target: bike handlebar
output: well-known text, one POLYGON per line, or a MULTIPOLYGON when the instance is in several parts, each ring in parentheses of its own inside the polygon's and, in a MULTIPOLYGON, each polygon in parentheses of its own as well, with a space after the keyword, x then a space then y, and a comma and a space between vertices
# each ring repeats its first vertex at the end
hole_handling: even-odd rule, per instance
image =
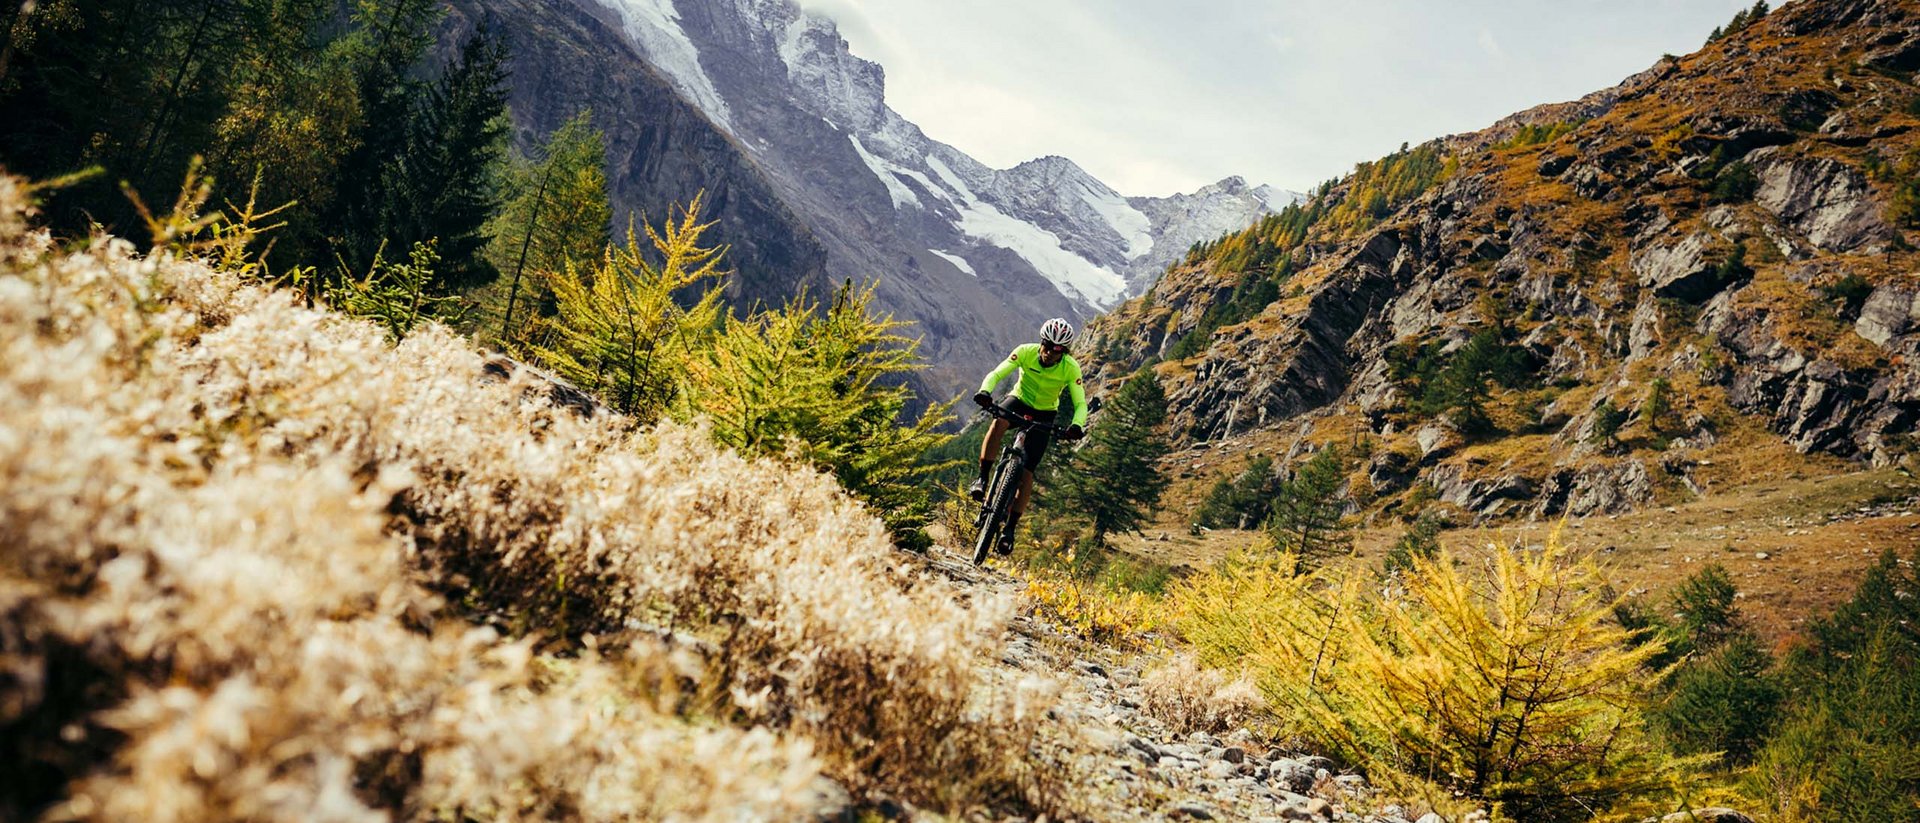
POLYGON ((1007 421, 1012 425, 1027 429, 1040 429, 1049 431, 1064 438, 1071 425, 1066 426, 1050 423, 1045 423, 1013 412, 996 403, 981 408, 990 416, 1007 421))

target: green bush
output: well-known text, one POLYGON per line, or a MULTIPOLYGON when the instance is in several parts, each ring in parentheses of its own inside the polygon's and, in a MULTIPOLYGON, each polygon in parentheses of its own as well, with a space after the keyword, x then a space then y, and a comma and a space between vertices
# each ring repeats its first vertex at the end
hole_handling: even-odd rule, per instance
POLYGON ((1827 297, 1840 303, 1840 313, 1842 317, 1856 316, 1874 290, 1873 285, 1856 273, 1850 272, 1832 284, 1820 289, 1827 297))
POLYGON ((1196 524, 1209 528, 1248 528, 1265 521, 1271 509, 1272 498, 1277 491, 1277 480, 1273 471, 1272 457, 1260 457, 1251 462, 1248 468, 1233 478, 1221 477, 1210 490, 1195 515, 1196 524))
POLYGON ((1799 686, 1780 728, 1759 753, 1750 781, 1757 795, 1766 799, 1780 819, 1854 821, 1911 820, 1920 805, 1920 631, 1920 548, 1907 561, 1889 552, 1869 571, 1851 599, 1809 629, 1814 643, 1791 658, 1784 681, 1799 686))
POLYGON ((1437 537, 1445 524, 1440 518, 1430 513, 1423 513, 1413 522, 1407 525, 1401 536, 1389 550, 1383 561, 1382 572, 1384 576, 1391 576, 1412 569, 1417 561, 1431 561, 1439 552, 1442 547, 1437 537))
POLYGON ((1652 711, 1653 724, 1679 752, 1686 754, 1722 753, 1727 765, 1743 765, 1751 761, 1774 724, 1785 693, 1772 669, 1773 659, 1750 633, 1733 637, 1701 659, 1689 662, 1675 673, 1667 698, 1652 711))
POLYGON ((1568 121, 1560 121, 1538 125, 1530 124, 1521 126, 1512 137, 1494 144, 1492 148, 1496 150, 1517 148, 1547 143, 1567 134, 1583 123, 1584 119, 1568 121))
POLYGON ((1483 403, 1491 385, 1514 390, 1534 384, 1534 365, 1526 352, 1509 341, 1507 326, 1495 323, 1479 330, 1467 343, 1451 353, 1445 351, 1445 341, 1407 341, 1388 352, 1389 375, 1409 393, 1408 411, 1423 417, 1447 415, 1462 432, 1471 435, 1486 434, 1493 428, 1483 403))
POLYGON ((1710 200, 1715 203, 1739 203, 1751 200, 1758 189, 1759 181, 1751 166, 1743 162, 1736 161, 1720 169, 1714 178, 1710 191, 1710 200))
POLYGON ((1603 400, 1594 410, 1588 441, 1598 444, 1611 443, 1621 427, 1627 420, 1630 414, 1627 410, 1616 407, 1610 399, 1603 400))

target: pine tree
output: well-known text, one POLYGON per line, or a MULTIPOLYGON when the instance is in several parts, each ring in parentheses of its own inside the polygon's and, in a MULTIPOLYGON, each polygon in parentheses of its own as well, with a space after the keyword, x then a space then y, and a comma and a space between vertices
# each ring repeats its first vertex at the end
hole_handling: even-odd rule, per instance
POLYGON ((506 126, 505 78, 506 46, 499 36, 483 28, 466 41, 459 57, 424 94, 413 118, 404 152, 397 160, 395 219, 389 231, 390 241, 408 244, 436 239, 444 262, 437 275, 444 292, 490 281, 494 271, 479 253, 488 240, 484 229, 498 203, 492 171, 503 155, 506 126))
POLYGON ((1196 513, 1196 523, 1211 528, 1247 528, 1265 521, 1276 489, 1272 457, 1261 457, 1254 460, 1243 472, 1231 479, 1222 477, 1211 490, 1196 513))
POLYGON ((527 304, 542 305, 551 303, 551 293, 523 295, 522 282, 530 276, 538 284, 543 273, 563 272, 568 264, 586 265, 603 253, 608 241, 611 206, 606 185, 604 136, 591 125, 591 113, 584 109, 553 132, 535 152, 532 160, 517 159, 509 166, 505 188, 510 192, 492 229, 495 237, 494 262, 509 280, 507 301, 500 324, 500 339, 512 342, 528 313, 527 304))
MULTIPOLYGON (((125 232, 138 218, 116 188, 121 181, 152 198, 170 196, 190 162, 218 142, 222 120, 248 85, 263 82, 269 65, 291 65, 309 59, 321 45, 325 0, 102 0, 98 2, 16 3, 7 18, 4 65, 0 69, 0 162, 14 172, 41 179, 96 166, 105 173, 56 193, 46 212, 56 230, 83 231, 95 221, 125 232)), ((243 175, 229 175, 221 195, 238 199, 250 184, 251 168, 243 175)))
POLYGON ((1351 544, 1350 526, 1344 518, 1345 501, 1342 497, 1346 471, 1344 459, 1336 445, 1328 445, 1295 470, 1292 477, 1280 484, 1267 525, 1269 537, 1275 550, 1295 557, 1295 574, 1301 574, 1329 557, 1345 551, 1351 544))
POLYGON ((1671 389, 1669 381, 1663 377, 1654 379, 1650 384, 1640 410, 1640 415, 1651 432, 1658 434, 1662 429, 1665 419, 1672 412, 1671 389))
POLYGON ((353 76, 360 112, 349 140, 351 147, 338 166, 336 195, 321 219, 327 233, 328 259, 345 271, 365 271, 382 247, 400 239, 393 228, 404 219, 402 161, 416 133, 414 125, 425 84, 409 75, 432 44, 432 27, 443 12, 434 0, 355 0, 352 31, 337 44, 337 57, 353 76))
POLYGON ((675 416, 710 418, 715 440, 750 453, 795 457, 834 475, 848 491, 870 505, 904 546, 919 548, 929 542, 922 529, 931 517, 931 496, 924 478, 940 466, 921 462, 919 456, 950 438, 937 430, 947 420, 947 407, 931 406, 911 425, 900 424, 914 397, 899 378, 918 367, 917 340, 898 334, 903 323, 872 312, 874 287, 859 288, 843 283, 824 312, 803 293, 776 310, 762 310, 745 319, 729 317, 710 348, 690 360, 675 416))
POLYGON ((1438 536, 1444 525, 1441 519, 1431 514, 1423 513, 1416 520, 1405 527, 1402 535, 1389 550, 1383 560, 1382 574, 1389 577, 1403 573, 1413 568, 1416 561, 1429 561, 1439 553, 1442 548, 1438 536))
POLYGON ((1103 545, 1107 534, 1136 530, 1147 520, 1169 483, 1158 463, 1170 448, 1155 428, 1164 422, 1168 403, 1156 373, 1147 368, 1128 380, 1102 411, 1098 425, 1091 428, 1087 444, 1074 454, 1072 466, 1059 472, 1052 491, 1059 508, 1077 513, 1089 520, 1094 544, 1103 545))
POLYGON ((547 324, 550 341, 535 348, 541 358, 560 375, 606 400, 613 408, 644 423, 653 421, 671 405, 684 381, 686 368, 694 353, 702 349, 721 318, 719 267, 725 248, 700 246, 700 235, 712 225, 698 222, 703 198, 697 197, 683 211, 678 220, 668 219, 659 230, 647 225, 643 233, 660 264, 651 262, 636 230, 630 226, 625 244, 609 247, 606 255, 589 271, 570 266, 567 271, 547 278, 557 300, 557 314, 547 324), (698 292, 699 296, 683 308, 675 295, 698 292))

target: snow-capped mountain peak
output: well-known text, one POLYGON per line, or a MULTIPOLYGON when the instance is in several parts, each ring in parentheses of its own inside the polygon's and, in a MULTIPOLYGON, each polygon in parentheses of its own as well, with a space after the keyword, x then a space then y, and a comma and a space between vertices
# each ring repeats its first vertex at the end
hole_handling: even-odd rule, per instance
MULTIPOLYGON (((1241 228, 1295 196, 1233 177, 1186 194, 1158 198, 1126 197, 1067 157, 1047 155, 999 170, 929 136, 885 103, 885 73, 880 65, 854 55, 832 19, 800 8, 793 0, 572 0, 602 19, 616 19, 633 51, 744 155, 781 201, 769 218, 799 224, 819 245, 830 280, 878 280, 880 307, 921 325, 936 370, 997 356, 1049 316, 1088 317, 1144 290, 1196 240, 1241 228)), ((754 225, 742 224, 727 241, 750 244, 754 225)), ((702 180, 697 173, 679 176, 691 186, 702 180)), ((672 146, 647 145, 647 151, 674 151, 672 146)))

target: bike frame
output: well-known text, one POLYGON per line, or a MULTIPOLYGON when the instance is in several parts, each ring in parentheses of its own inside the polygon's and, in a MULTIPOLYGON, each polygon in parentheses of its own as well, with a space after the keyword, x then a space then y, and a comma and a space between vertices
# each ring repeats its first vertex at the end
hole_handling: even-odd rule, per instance
POLYGON ((1069 428, 1035 420, 1012 412, 994 403, 985 409, 990 416, 1009 422, 1008 438, 990 474, 990 480, 977 523, 976 545, 973 554, 973 562, 977 565, 983 563, 1000 533, 1005 528, 1024 468, 1028 433, 1037 429, 1050 431, 1061 438, 1069 428))

